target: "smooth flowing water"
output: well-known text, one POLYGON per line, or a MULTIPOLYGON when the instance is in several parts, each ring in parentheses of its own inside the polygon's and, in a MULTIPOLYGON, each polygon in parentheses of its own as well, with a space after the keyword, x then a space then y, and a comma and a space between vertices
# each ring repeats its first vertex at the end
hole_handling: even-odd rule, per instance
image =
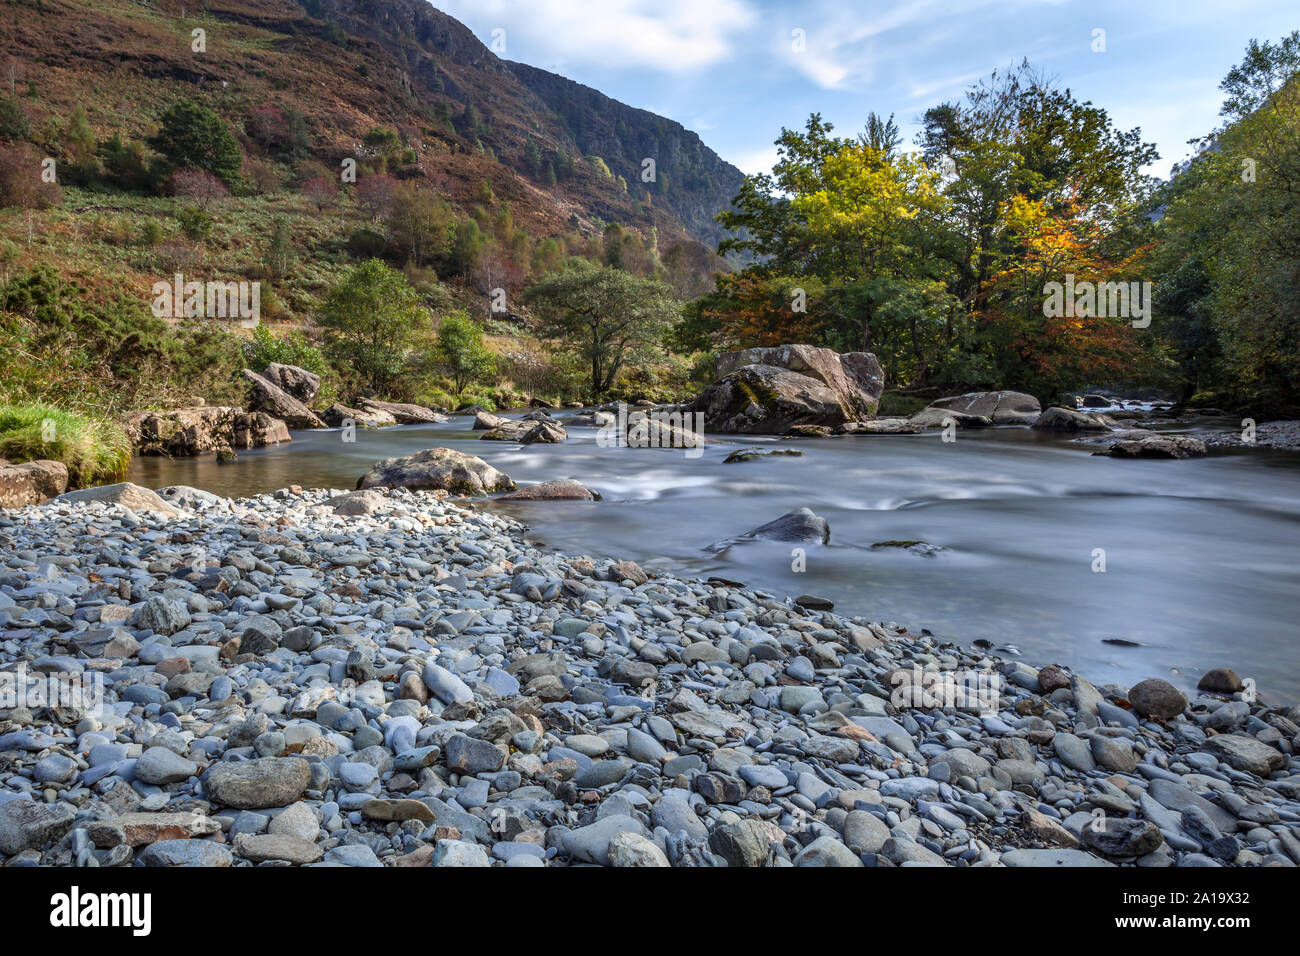
POLYGON ((294 433, 292 445, 242 452, 237 462, 219 466, 214 459, 135 459, 130 480, 153 488, 183 483, 233 497, 294 485, 351 489, 376 460, 442 445, 477 455, 522 483, 574 477, 602 495, 603 501, 490 503, 530 525, 530 538, 567 553, 634 559, 647 567, 733 579, 785 596, 808 593, 834 600, 837 612, 902 623, 957 642, 1014 645, 1030 664, 1061 663, 1098 682, 1132 683, 1156 675, 1189 689, 1210 666, 1232 666, 1270 699, 1300 702, 1300 574, 1296 545, 1300 531, 1300 454, 1258 449, 1212 451, 1210 457, 1183 461, 1130 461, 1091 456, 1093 447, 1022 428, 969 429, 947 444, 936 433, 797 441, 723 436, 695 459, 678 449, 600 448, 593 428, 572 427, 564 444, 530 446, 480 440, 465 416, 446 424, 358 432, 350 444, 339 430, 294 433), (716 554, 706 549, 803 505, 830 521, 831 544, 806 546, 806 569, 798 571, 792 544, 749 540, 716 554), (778 456, 725 465, 722 458, 740 446, 798 448, 803 457, 778 456), (917 539, 946 549, 930 557, 873 543, 917 539))

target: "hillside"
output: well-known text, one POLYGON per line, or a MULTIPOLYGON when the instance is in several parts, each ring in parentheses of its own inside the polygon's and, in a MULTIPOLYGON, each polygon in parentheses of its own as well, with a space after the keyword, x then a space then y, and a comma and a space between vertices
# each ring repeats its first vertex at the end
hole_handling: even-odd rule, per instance
MULTIPOLYGON (((744 178, 681 125, 615 101, 561 77, 498 58, 460 23, 421 0, 0 0, 0 294, 11 298, 0 307, 0 400, 59 399, 70 381, 80 383, 75 403, 115 409, 164 405, 198 394, 210 401, 243 402, 239 357, 226 342, 177 344, 165 329, 143 327, 158 282, 179 273, 205 280, 261 282, 261 318, 276 334, 300 330, 319 343, 317 314, 324 299, 357 263, 376 256, 404 271, 435 317, 459 307, 477 319, 506 361, 497 396, 507 402, 529 392, 515 376, 521 355, 552 397, 568 394, 572 376, 532 338, 522 291, 577 257, 666 283, 680 301, 699 295, 726 264, 714 251, 721 232, 713 217, 727 206, 744 178), (231 153, 228 173, 211 197, 179 186, 159 135, 191 135, 167 117, 181 106, 213 118, 231 153), (29 288, 47 290, 62 282, 59 322, 37 316, 29 288), (641 182, 644 159, 657 163, 655 181, 641 182), (58 172, 54 182, 37 182, 49 161, 58 172), (503 291, 505 312, 489 305, 503 291)), ((443 400, 436 379, 402 393, 443 400)))
POLYGON ((615 221, 644 233, 656 229, 661 243, 686 238, 714 247, 721 233, 712 216, 727 206, 744 178, 677 123, 624 105, 556 75, 500 60, 460 23, 421 0, 157 0, 156 4, 129 0, 43 0, 39 3, 8 0, 0 26, 16 84, 35 83, 37 123, 50 122, 52 138, 74 108, 83 107, 94 131, 139 138, 150 134, 162 109, 177 96, 204 93, 256 153, 247 121, 249 112, 267 104, 300 112, 307 128, 306 154, 335 169, 344 157, 365 156, 364 135, 378 125, 395 128, 411 154, 402 175, 429 177, 459 206, 470 208, 479 182, 486 178, 523 228, 540 235, 615 221), (640 182, 643 159, 655 158, 660 174, 654 184, 640 182), (206 51, 191 50, 191 30, 205 29, 206 51))

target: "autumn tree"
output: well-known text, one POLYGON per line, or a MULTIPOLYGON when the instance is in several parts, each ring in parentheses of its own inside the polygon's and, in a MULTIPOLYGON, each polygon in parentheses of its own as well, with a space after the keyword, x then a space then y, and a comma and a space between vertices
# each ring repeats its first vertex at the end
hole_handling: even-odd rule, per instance
POLYGON ((202 170, 188 168, 175 171, 170 178, 169 183, 172 194, 197 209, 206 212, 230 193, 223 182, 215 176, 202 170))
POLYGON ((393 189, 388 223, 393 239, 415 265, 422 265, 432 257, 443 252, 447 245, 453 219, 449 205, 429 189, 409 180, 393 189))
POLYGON ((321 213, 335 204, 338 198, 339 188, 332 178, 326 177, 314 177, 304 182, 300 188, 302 195, 321 213))
POLYGON ((359 207, 367 214, 372 222, 381 222, 387 220, 392 213, 394 201, 399 185, 398 180, 389 174, 372 174, 364 177, 355 185, 354 194, 359 207))

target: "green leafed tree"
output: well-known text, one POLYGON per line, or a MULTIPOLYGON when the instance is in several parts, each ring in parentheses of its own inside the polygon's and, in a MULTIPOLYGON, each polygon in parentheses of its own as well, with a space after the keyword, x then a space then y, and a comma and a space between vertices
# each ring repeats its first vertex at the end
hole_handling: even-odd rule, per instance
POLYGON ((470 386, 485 381, 495 371, 495 357, 484 343, 481 330, 465 312, 458 310, 448 314, 442 318, 437 335, 437 355, 455 389, 456 396, 460 398, 470 386))
POLYGON ((571 260, 566 269, 527 288, 523 300, 534 307, 543 320, 541 336, 570 346, 590 370, 589 392, 596 401, 612 387, 620 371, 630 363, 655 354, 671 324, 679 317, 680 309, 667 287, 657 281, 639 278, 621 270, 579 259, 571 260))
POLYGON ((182 99, 172 104, 163 115, 158 133, 149 141, 149 145, 162 156, 156 171, 163 180, 177 169, 187 167, 205 171, 217 177, 229 186, 239 182, 242 155, 238 142, 226 124, 212 111, 194 100, 182 99))
POLYGON ((406 368, 408 350, 418 333, 428 323, 428 313, 406 276, 377 259, 372 259, 349 271, 327 296, 320 309, 319 324, 324 328, 327 354, 338 367, 351 369, 365 385, 385 395, 406 368))

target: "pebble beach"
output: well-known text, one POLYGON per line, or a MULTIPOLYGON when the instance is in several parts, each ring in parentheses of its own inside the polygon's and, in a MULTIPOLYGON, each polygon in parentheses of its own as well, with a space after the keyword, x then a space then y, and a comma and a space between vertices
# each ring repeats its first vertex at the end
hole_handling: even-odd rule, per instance
POLYGON ((558 553, 530 544, 520 522, 442 493, 287 489, 238 501, 179 486, 108 502, 61 499, 0 515, 0 799, 0 863, 6 866, 844 866, 1292 867, 1300 863, 1300 710, 1257 700, 1224 660, 1190 696, 1155 678, 1129 688, 1104 684, 1042 660, 1037 667, 915 633, 905 623, 852 617, 731 582, 649 575, 633 562, 558 553), (96 699, 40 706, 39 689, 61 684, 96 688, 96 699), (971 674, 981 676, 979 700, 931 693, 971 674))

